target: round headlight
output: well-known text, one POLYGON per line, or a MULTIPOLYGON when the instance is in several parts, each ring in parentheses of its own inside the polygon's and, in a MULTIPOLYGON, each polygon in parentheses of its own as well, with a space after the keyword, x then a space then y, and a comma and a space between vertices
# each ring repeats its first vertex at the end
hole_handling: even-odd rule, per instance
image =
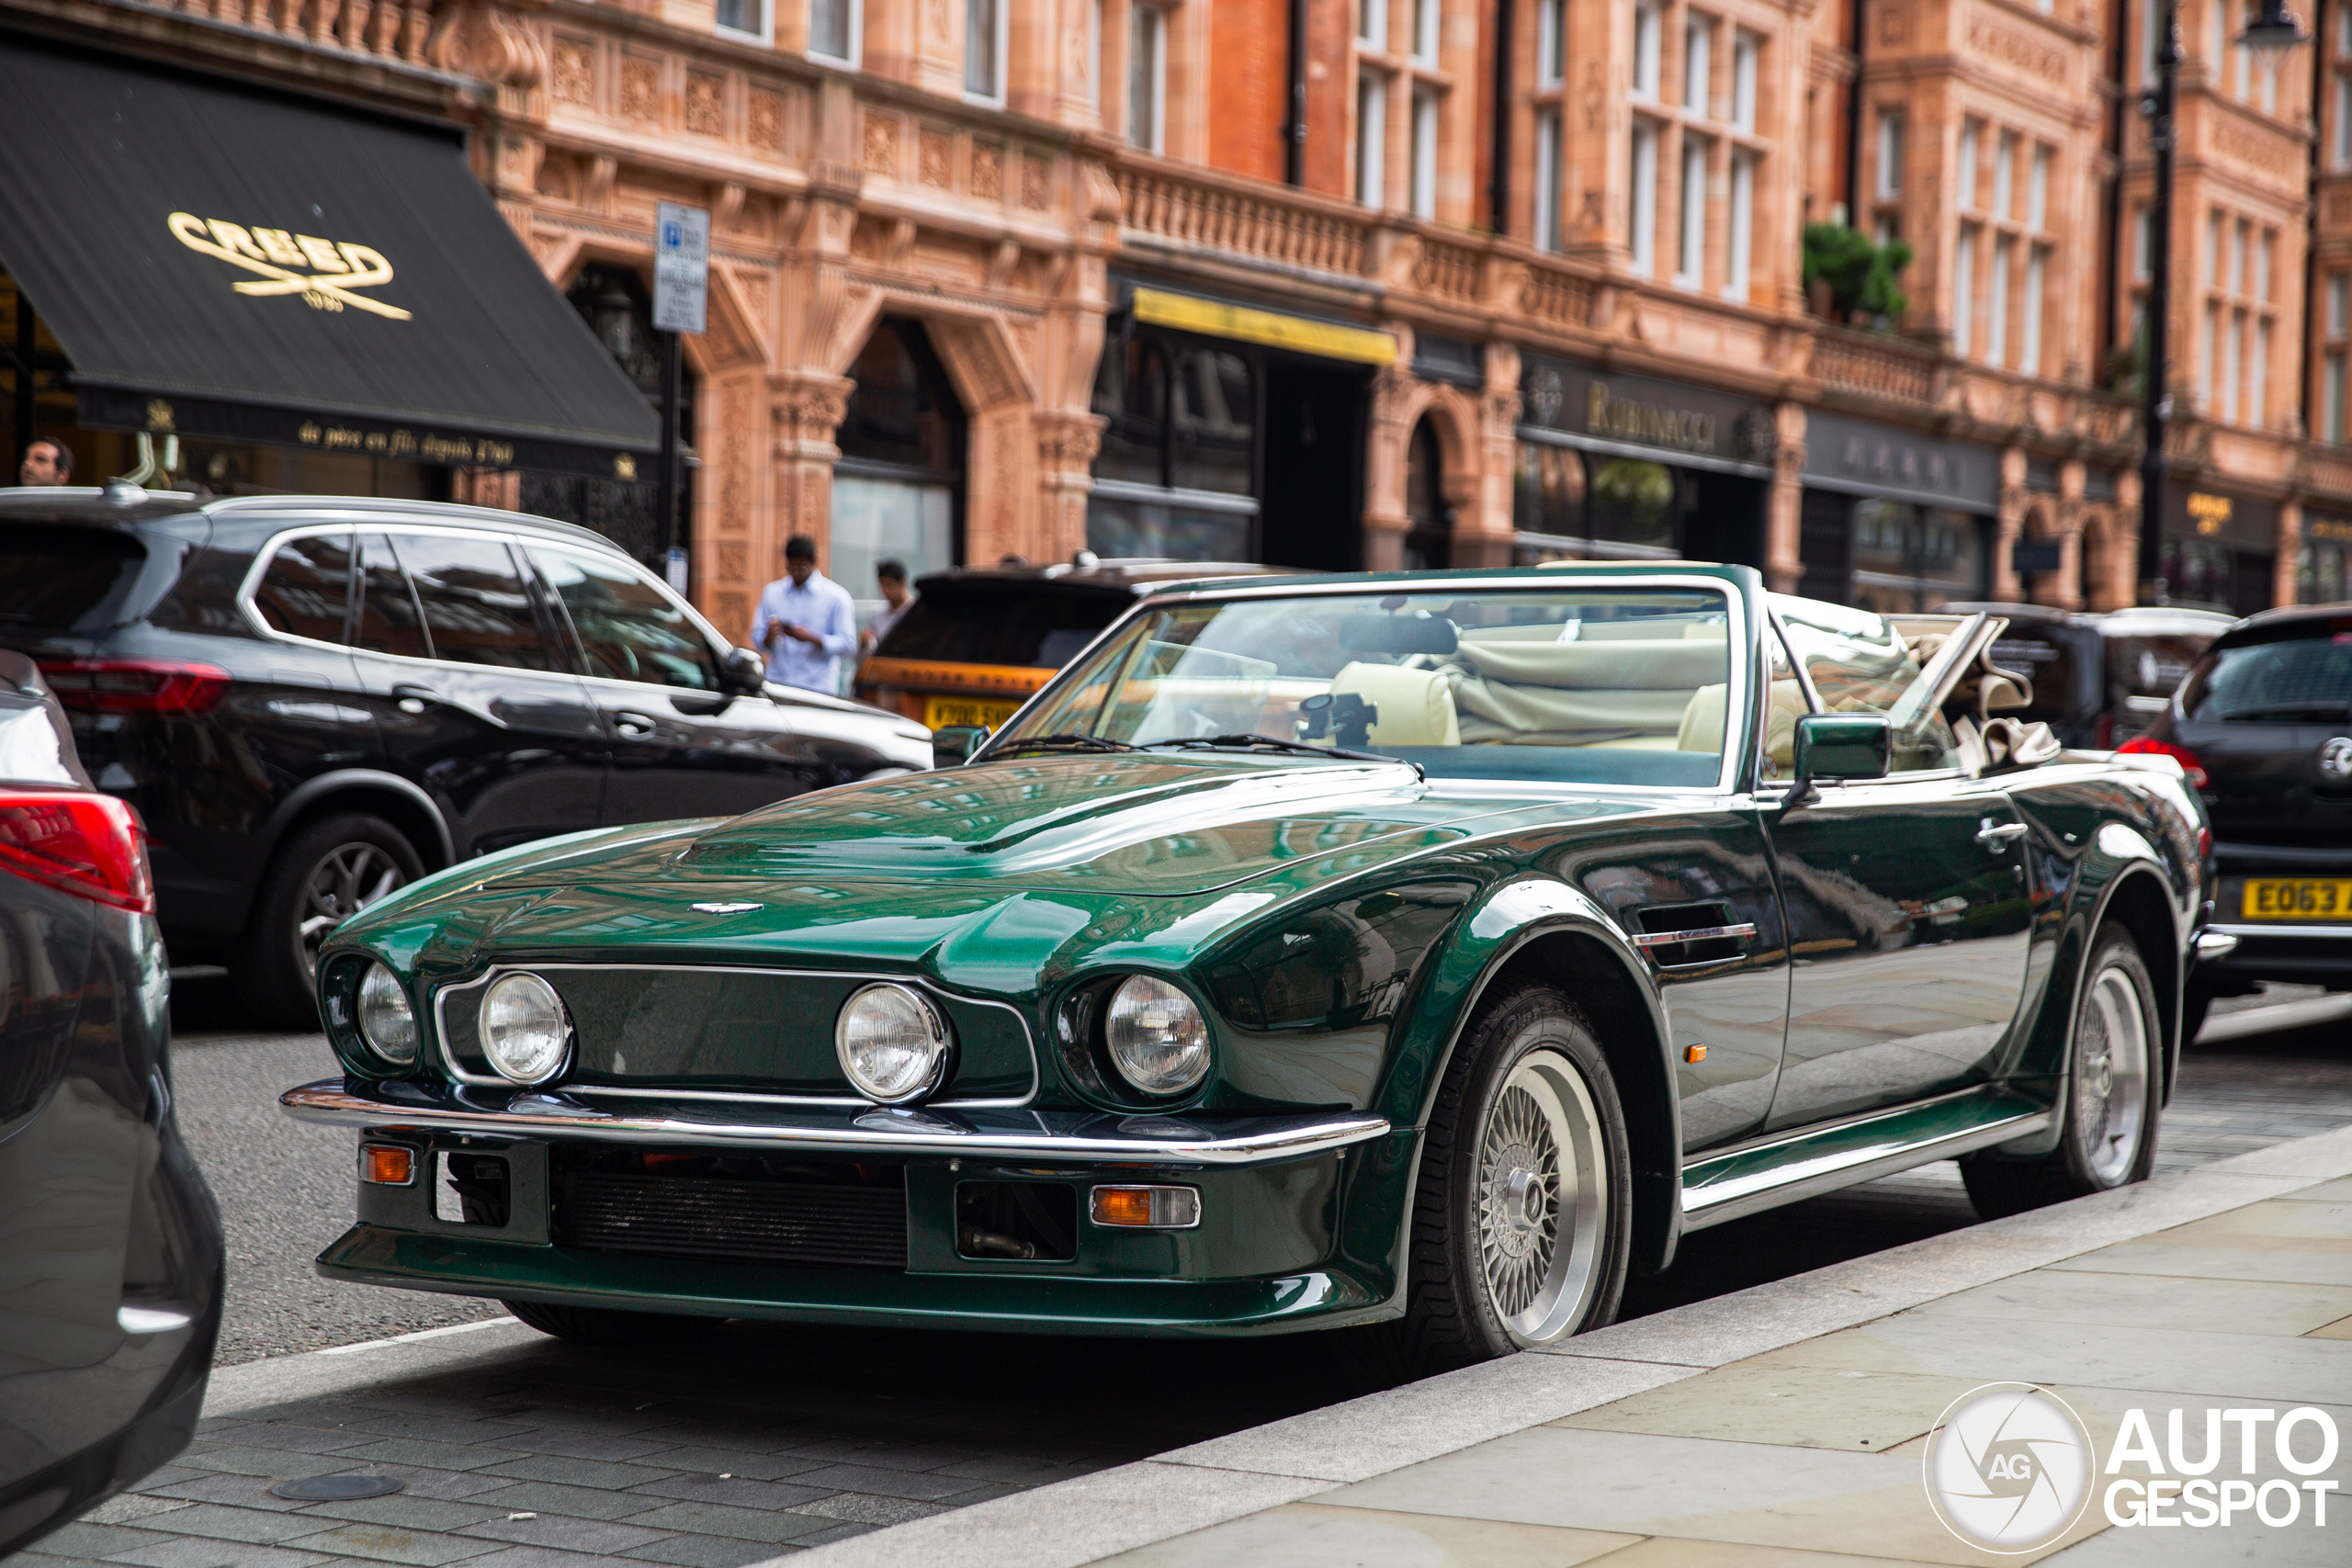
POLYGON ((479 1017, 481 1037, 486 1057, 500 1074, 520 1084, 537 1084, 553 1077, 564 1064, 570 1044, 570 1022, 561 999, 550 984, 535 974, 520 973, 504 976, 491 986, 481 1000, 479 1017))
POLYGON ((1105 1037, 1111 1057, 1119 1073, 1137 1089, 1154 1095, 1173 1095, 1196 1086, 1207 1072, 1210 1054, 1207 1026, 1198 1007, 1182 989, 1159 978, 1136 975, 1122 984, 1113 997, 1105 1020, 1105 1037))
POLYGON ((843 1071, 858 1092, 879 1104, 898 1104, 919 1098, 935 1088, 944 1077, 950 1048, 946 1027, 937 1010, 919 992, 904 985, 879 982, 861 988, 843 1005, 836 1024, 837 1055, 843 1071))
POLYGON ((357 990, 357 1014, 359 1028, 368 1044, 387 1062, 404 1066, 414 1063, 418 1048, 418 1027, 413 1007, 397 976, 381 963, 370 964, 357 990))

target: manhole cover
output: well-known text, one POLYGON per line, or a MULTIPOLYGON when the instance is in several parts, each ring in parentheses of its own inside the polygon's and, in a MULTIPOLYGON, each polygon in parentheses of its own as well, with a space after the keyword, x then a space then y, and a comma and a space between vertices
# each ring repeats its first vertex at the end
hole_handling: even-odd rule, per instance
POLYGON ((390 1495, 402 1490, 405 1483, 391 1477, 354 1474, 331 1474, 288 1481, 271 1487, 271 1493, 285 1499, 307 1502, 358 1500, 390 1495))

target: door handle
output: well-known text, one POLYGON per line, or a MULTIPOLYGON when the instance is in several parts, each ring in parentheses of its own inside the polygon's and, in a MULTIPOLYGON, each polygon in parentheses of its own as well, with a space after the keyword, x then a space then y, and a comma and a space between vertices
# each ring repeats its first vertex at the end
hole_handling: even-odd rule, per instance
POLYGON ((395 684, 390 691, 401 712, 413 716, 424 714, 429 705, 438 705, 464 715, 487 727, 503 730, 509 728, 505 721, 485 709, 453 700, 428 687, 413 684, 395 684))
POLYGON ((1980 829, 1975 836, 1976 841, 1997 853, 2005 850, 2009 842, 2025 835, 2029 829, 2024 823, 1996 823, 1991 818, 1981 818, 1980 829))
POLYGON ((653 734, 658 727, 653 719, 644 715, 624 710, 616 713, 613 716, 614 728, 622 735, 631 738, 643 738, 653 734))

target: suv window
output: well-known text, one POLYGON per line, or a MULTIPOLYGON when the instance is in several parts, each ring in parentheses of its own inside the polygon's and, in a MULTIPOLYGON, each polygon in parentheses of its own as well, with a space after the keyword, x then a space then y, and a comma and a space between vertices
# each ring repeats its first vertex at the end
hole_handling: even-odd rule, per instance
POLYGON ((1916 690, 1923 671, 1905 638, 1894 626, 1871 612, 1803 600, 1775 598, 1794 656, 1800 660, 1827 712, 1883 713, 1897 719, 1890 773, 1940 769, 1956 765, 1957 756, 1951 728, 1937 707, 1921 705, 1926 693, 1916 690))
POLYGON ((417 658, 431 657, 422 618, 407 580, 386 537, 379 533, 366 536, 362 545, 362 604, 355 646, 366 650, 417 658))
POLYGON ((280 633, 338 645, 344 641, 352 553, 349 535, 311 536, 288 542, 276 551, 252 597, 254 609, 271 628, 280 633))
POLYGON ((13 524, 0 539, 0 624, 53 631, 95 629, 114 624, 135 585, 147 556, 141 541, 129 533, 92 527, 13 524))
POLYGON ((673 599, 626 563, 595 554, 533 545, 526 550, 562 604, 586 655, 591 675, 715 692, 720 685, 715 652, 698 626, 673 599))
POLYGON ((1129 594, 1075 591, 1014 582, 935 579, 924 583, 918 596, 874 651, 879 657, 1034 668, 1059 668, 1070 660, 1135 602, 1129 594))
POLYGON ((402 533, 393 536, 394 546, 423 611, 434 657, 441 660, 504 668, 552 671, 559 667, 544 638, 535 608, 506 542, 494 537, 402 533))

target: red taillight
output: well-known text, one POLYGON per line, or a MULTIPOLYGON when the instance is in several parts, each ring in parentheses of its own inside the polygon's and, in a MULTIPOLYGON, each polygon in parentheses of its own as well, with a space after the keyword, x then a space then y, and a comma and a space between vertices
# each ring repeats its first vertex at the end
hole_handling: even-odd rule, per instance
POLYGON ((2131 739, 2116 749, 2118 754, 2150 754, 2169 756, 2180 764, 2192 788, 2203 790, 2210 782, 2208 773, 2193 752, 2186 748, 2143 735, 2131 739))
POLYGON ((136 660, 82 660, 41 662, 40 670, 62 705, 72 710, 98 713, 204 713, 217 705, 227 693, 231 678, 225 671, 207 664, 183 661, 136 660))
POLYGON ((137 913, 153 913, 156 905, 141 829, 130 806, 109 795, 72 793, 37 793, 0 790, 0 867, 85 897, 137 913))
POLYGON ((2199 850, 2200 860, 2210 861, 2214 840, 2211 829, 2208 827, 2200 827, 2199 833, 2199 850))

